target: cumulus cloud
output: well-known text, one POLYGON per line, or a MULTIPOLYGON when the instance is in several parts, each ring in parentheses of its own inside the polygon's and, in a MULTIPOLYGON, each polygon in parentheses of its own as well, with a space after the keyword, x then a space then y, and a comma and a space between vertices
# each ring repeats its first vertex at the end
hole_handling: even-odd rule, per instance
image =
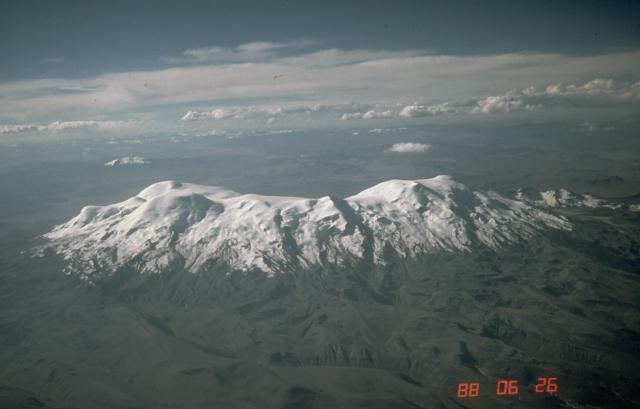
POLYGON ((275 121, 276 117, 284 115, 307 115, 312 113, 332 111, 337 110, 344 109, 343 106, 334 106, 318 104, 310 105, 272 106, 257 106, 226 108, 219 108, 208 111, 200 111, 190 110, 182 116, 181 121, 194 121, 210 119, 214 120, 258 118, 265 117, 270 124, 275 121))
POLYGON ((409 142, 405 142, 403 143, 397 143, 392 145, 392 146, 385 150, 385 152, 400 153, 423 153, 427 151, 432 147, 428 144, 409 142))
POLYGON ((595 79, 580 85, 569 85, 557 84, 549 85, 542 89, 538 89, 533 86, 518 90, 512 90, 502 94, 498 94, 485 97, 471 97, 466 100, 452 100, 444 103, 429 105, 416 102, 406 105, 399 109, 392 107, 364 112, 346 112, 340 116, 340 120, 356 120, 380 118, 414 118, 460 114, 492 114, 551 109, 560 107, 571 108, 582 108, 613 107, 621 105, 640 104, 640 82, 633 83, 617 82, 611 79, 595 79))
POLYGON ((429 116, 434 116, 448 114, 453 114, 457 112, 455 108, 450 106, 446 102, 445 104, 429 105, 421 105, 417 103, 413 103, 415 104, 408 105, 401 109, 398 116, 408 118, 422 117, 429 116))
POLYGON ((91 130, 106 131, 118 130, 126 128, 132 125, 132 122, 122 121, 108 121, 86 120, 79 120, 77 121, 55 121, 45 125, 29 124, 7 125, 0 125, 0 134, 6 134, 28 132, 60 132, 70 130, 87 129, 91 130))
POLYGON ((501 95, 489 96, 485 98, 474 100, 474 105, 470 112, 476 114, 481 113, 485 114, 514 112, 523 110, 530 111, 544 107, 539 98, 536 94, 534 89, 529 88, 521 91, 510 91, 501 95))
POLYGON ((192 121, 204 119, 223 119, 232 115, 229 112, 222 109, 214 109, 214 110, 202 112, 194 111, 189 110, 180 120, 187 121, 192 121))
POLYGON ((342 121, 384 119, 406 119, 452 115, 493 114, 550 109, 562 107, 575 109, 580 108, 609 107, 624 104, 640 104, 640 82, 632 83, 617 82, 610 79, 595 79, 580 85, 551 84, 539 89, 532 86, 522 89, 484 97, 471 97, 464 100, 452 100, 437 104, 430 104, 414 102, 409 104, 394 103, 388 104, 355 104, 325 104, 274 106, 254 106, 230 108, 218 108, 207 111, 190 110, 181 117, 184 121, 262 118, 269 124, 275 121, 277 117, 283 117, 303 114, 307 115, 320 112, 333 114, 342 121))
POLYGON ((551 84, 541 91, 532 86, 521 90, 513 90, 503 94, 473 100, 475 106, 471 109, 471 113, 502 113, 518 111, 530 111, 539 109, 561 107, 579 108, 616 106, 621 104, 636 103, 640 102, 640 82, 631 83, 614 81, 613 79, 594 79, 581 85, 551 84))
POLYGON ((367 119, 386 118, 390 118, 394 116, 393 112, 389 110, 384 111, 380 111, 370 110, 363 114, 362 118, 366 120, 367 119))
POLYGON ((386 110, 378 110, 372 109, 365 112, 350 112, 342 114, 340 117, 341 120, 347 120, 362 119, 366 120, 371 119, 392 118, 396 116, 396 112, 388 109, 386 110))
MULTIPOLYGON (((380 104, 370 105, 367 111, 355 111, 351 110, 340 115, 340 120, 359 120, 376 119, 399 118, 415 118, 459 113, 456 106, 461 104, 455 101, 445 103, 429 105, 416 102, 408 104, 395 103, 391 104, 380 104)), ((366 108, 367 104, 362 106, 366 108)))

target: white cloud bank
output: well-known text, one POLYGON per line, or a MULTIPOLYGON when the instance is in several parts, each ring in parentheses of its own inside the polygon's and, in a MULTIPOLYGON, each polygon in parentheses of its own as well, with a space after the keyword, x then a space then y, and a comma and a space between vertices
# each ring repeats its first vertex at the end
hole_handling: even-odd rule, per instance
POLYGON ((228 108, 218 108, 207 111, 190 110, 182 116, 181 121, 212 120, 257 118, 264 117, 273 121, 276 117, 284 115, 306 115, 314 113, 328 111, 342 108, 318 104, 311 105, 270 106, 264 107, 257 106, 228 108))
POLYGON ((399 117, 410 118, 430 116, 435 116, 447 114, 452 114, 457 112, 455 108, 451 107, 447 104, 440 104, 428 106, 418 104, 414 103, 415 104, 408 105, 401 109, 398 114, 399 117))
POLYGON ((484 97, 472 97, 465 100, 454 100, 439 104, 430 105, 415 103, 403 106, 399 109, 386 107, 377 110, 370 110, 365 113, 359 112, 348 112, 341 115, 340 120, 394 118, 415 118, 433 116, 469 114, 492 114, 529 111, 558 108, 606 108, 624 106, 635 106, 640 107, 640 81, 635 83, 619 82, 609 79, 594 79, 581 85, 551 84, 540 90, 533 87, 509 91, 505 93, 484 97))
POLYGON ((365 112, 351 112, 342 114, 340 118, 342 120, 347 120, 362 119, 366 120, 371 119, 392 118, 397 115, 393 111, 389 109, 380 111, 377 111, 372 109, 365 112))
POLYGON ((108 121, 86 120, 79 120, 75 121, 55 121, 45 125, 31 124, 0 125, 0 134, 5 134, 29 132, 61 132, 69 130, 85 130, 108 131, 121 130, 130 127, 133 123, 126 121, 108 121))
POLYGON ((385 152, 398 153, 422 153, 426 152, 431 149, 431 145, 421 143, 406 142, 402 143, 397 143, 392 145, 392 146, 385 150, 385 152))
MULTIPOLYGON (((325 49, 310 51, 308 41, 278 42, 254 42, 232 47, 209 47, 189 49, 170 60, 170 66, 152 70, 109 73, 93 77, 72 79, 53 78, 0 83, 0 123, 23 124, 48 122, 52 118, 95 118, 124 119, 128 112, 148 114, 154 127, 195 126, 192 121, 207 119, 242 119, 279 117, 278 123, 288 115, 330 114, 331 119, 355 120, 400 119, 468 114, 485 114, 547 109, 562 107, 577 109, 630 105, 637 102, 640 67, 640 51, 615 52, 589 56, 577 56, 549 53, 517 53, 475 56, 432 55, 426 50, 393 51, 325 49), (294 111, 295 106, 326 107, 320 110, 294 111), (613 81, 607 78, 632 78, 630 82, 613 81)), ((4 132, 23 132, 27 125, 5 125, 4 132)))
POLYGON ((415 102, 408 104, 343 104, 325 105, 321 104, 280 106, 254 106, 234 108, 218 108, 207 111, 188 110, 182 117, 182 121, 264 118, 267 124, 274 122, 276 117, 285 117, 303 114, 328 113, 343 121, 382 119, 404 119, 456 115, 499 114, 560 108, 578 109, 583 108, 601 108, 640 105, 640 82, 631 83, 615 81, 611 79, 594 79, 581 85, 550 84, 540 89, 532 87, 484 97, 472 97, 431 105, 415 102))
POLYGON ((471 113, 501 113, 519 111, 529 111, 546 108, 567 107, 575 108, 586 107, 613 107, 631 103, 636 104, 640 102, 640 81, 635 83, 619 82, 612 79, 603 79, 597 78, 580 85, 551 84, 543 90, 538 90, 534 87, 513 91, 500 95, 491 96, 481 99, 476 99, 472 101, 471 113))

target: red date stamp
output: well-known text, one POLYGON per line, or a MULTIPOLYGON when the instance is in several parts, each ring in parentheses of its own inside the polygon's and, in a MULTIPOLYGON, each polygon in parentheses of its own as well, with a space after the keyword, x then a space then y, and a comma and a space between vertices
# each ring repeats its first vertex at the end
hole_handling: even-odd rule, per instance
MULTIPOLYGON (((538 377, 533 389, 536 394, 558 395, 558 378, 553 376, 549 376, 547 377, 538 377)), ((517 379, 501 379, 496 382, 495 391, 495 395, 500 397, 517 396, 520 394, 520 388, 517 379)), ((464 382, 457 385, 456 395, 457 399, 475 398, 480 395, 480 382, 464 382)))

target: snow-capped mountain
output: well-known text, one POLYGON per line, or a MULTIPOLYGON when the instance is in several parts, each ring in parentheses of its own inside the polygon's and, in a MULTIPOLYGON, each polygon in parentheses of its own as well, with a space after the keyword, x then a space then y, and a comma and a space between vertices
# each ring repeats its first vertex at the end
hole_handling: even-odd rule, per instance
POLYGON ((114 159, 104 163, 104 166, 109 167, 127 165, 144 165, 150 162, 143 157, 137 156, 130 157, 125 157, 114 159))
POLYGON ((531 203, 538 206, 553 208, 572 208, 570 207, 602 208, 619 209, 621 205, 611 203, 604 199, 588 194, 580 194, 569 191, 565 189, 551 189, 544 191, 531 193, 520 190, 516 193, 516 199, 531 203))
POLYGON ((170 181, 155 183, 128 200, 107 206, 86 206, 77 216, 46 234, 47 247, 62 255, 68 264, 68 272, 88 279, 94 274, 107 274, 126 264, 144 273, 159 272, 177 266, 196 273, 210 263, 224 265, 233 270, 259 269, 270 275, 292 268, 345 263, 362 260, 383 265, 389 252, 409 258, 422 254, 446 251, 471 251, 478 248, 497 249, 504 245, 518 242, 546 229, 571 229, 568 221, 522 201, 510 199, 493 192, 484 193, 472 190, 448 176, 439 176, 431 179, 386 181, 347 198, 324 197, 316 199, 242 194, 216 187, 170 181))

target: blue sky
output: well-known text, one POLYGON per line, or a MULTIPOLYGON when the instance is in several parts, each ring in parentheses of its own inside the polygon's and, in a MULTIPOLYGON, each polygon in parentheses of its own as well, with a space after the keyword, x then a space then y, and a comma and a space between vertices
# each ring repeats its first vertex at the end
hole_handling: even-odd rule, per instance
POLYGON ((533 118, 545 121, 559 117, 577 120, 622 121, 637 116, 640 91, 640 3, 631 1, 501 2, 356 1, 342 2, 293 1, 175 2, 10 1, 0 4, 0 51, 3 56, 0 66, 0 135, 36 134, 41 136, 66 132, 184 132, 233 127, 296 127, 439 121, 533 118))

